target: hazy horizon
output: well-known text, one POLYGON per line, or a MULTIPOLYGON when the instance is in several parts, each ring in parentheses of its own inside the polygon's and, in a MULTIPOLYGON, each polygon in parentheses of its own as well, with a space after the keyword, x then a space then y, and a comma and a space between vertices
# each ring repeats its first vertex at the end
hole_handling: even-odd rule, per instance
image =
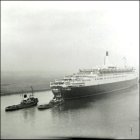
POLYGON ((63 71, 70 72, 77 71, 81 68, 91 68, 93 67, 103 65, 104 61, 105 52, 109 51, 110 60, 114 65, 118 65, 122 64, 122 58, 125 57, 129 65, 139 68, 139 2, 135 1, 98 1, 100 2, 92 1, 44 1, 7 1, 2 1, 1 4, 1 71, 12 71, 14 72, 19 71, 28 72, 33 71, 37 72, 44 71, 63 71))

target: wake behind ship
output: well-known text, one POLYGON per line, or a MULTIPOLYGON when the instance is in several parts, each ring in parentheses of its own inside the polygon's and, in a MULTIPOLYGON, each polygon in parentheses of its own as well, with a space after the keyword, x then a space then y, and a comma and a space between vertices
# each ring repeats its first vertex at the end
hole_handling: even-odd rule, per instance
POLYGON ((80 69, 78 73, 67 76, 66 75, 63 79, 57 80, 54 81, 56 82, 52 82, 51 81, 50 86, 54 95, 54 98, 58 99, 62 98, 64 99, 68 99, 84 97, 96 95, 100 94, 107 93, 114 91, 128 88, 134 85, 138 82, 138 78, 134 68, 132 67, 125 66, 121 68, 114 66, 111 65, 109 61, 109 56, 107 51, 106 53, 104 66, 92 69, 80 69))

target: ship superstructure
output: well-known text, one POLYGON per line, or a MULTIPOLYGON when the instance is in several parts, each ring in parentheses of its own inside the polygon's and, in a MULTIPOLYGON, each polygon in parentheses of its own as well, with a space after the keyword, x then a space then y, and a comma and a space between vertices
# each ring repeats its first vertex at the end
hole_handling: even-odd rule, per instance
POLYGON ((95 95, 116 90, 127 88, 137 83, 137 76, 133 67, 129 67, 125 65, 125 67, 121 68, 114 66, 109 62, 108 53, 107 51, 106 54, 104 66, 96 68, 90 69, 80 69, 78 73, 66 76, 63 78, 50 83, 50 86, 54 95, 54 98, 62 98, 67 99, 83 97, 95 95))

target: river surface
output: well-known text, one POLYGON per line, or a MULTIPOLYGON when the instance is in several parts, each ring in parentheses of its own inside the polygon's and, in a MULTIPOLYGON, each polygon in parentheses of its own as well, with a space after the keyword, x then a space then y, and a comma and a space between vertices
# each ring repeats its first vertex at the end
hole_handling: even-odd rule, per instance
MULTIPOLYGON (((30 139, 63 138, 72 138, 76 137, 93 138, 114 138, 112 139, 124 138, 139 139, 139 85, 134 87, 126 90, 117 91, 110 93, 86 98, 82 98, 73 100, 66 101, 63 105, 49 109, 43 110, 41 111, 37 109, 37 106, 10 112, 5 112, 5 107, 11 105, 19 103, 21 99, 21 95, 15 95, 1 96, 1 138, 8 139, 17 139, 25 138, 30 139)), ((39 99, 38 105, 47 103, 51 100, 53 96, 51 91, 47 91, 43 92, 38 92, 33 95, 39 99)))

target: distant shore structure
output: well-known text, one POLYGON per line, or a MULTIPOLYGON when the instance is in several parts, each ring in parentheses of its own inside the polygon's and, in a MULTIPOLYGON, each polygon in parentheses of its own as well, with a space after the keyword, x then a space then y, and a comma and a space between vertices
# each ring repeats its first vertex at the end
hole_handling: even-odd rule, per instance
POLYGON ((55 98, 71 99, 76 98, 91 96, 106 93, 111 92, 128 88, 134 86, 137 82, 138 84, 138 77, 135 71, 135 68, 126 65, 126 63, 125 62, 124 67, 118 67, 111 64, 109 60, 109 53, 107 50, 106 53, 103 66, 91 69, 80 69, 78 73, 66 76, 65 77, 61 79, 55 80, 55 82, 50 82, 50 86, 55 98))

